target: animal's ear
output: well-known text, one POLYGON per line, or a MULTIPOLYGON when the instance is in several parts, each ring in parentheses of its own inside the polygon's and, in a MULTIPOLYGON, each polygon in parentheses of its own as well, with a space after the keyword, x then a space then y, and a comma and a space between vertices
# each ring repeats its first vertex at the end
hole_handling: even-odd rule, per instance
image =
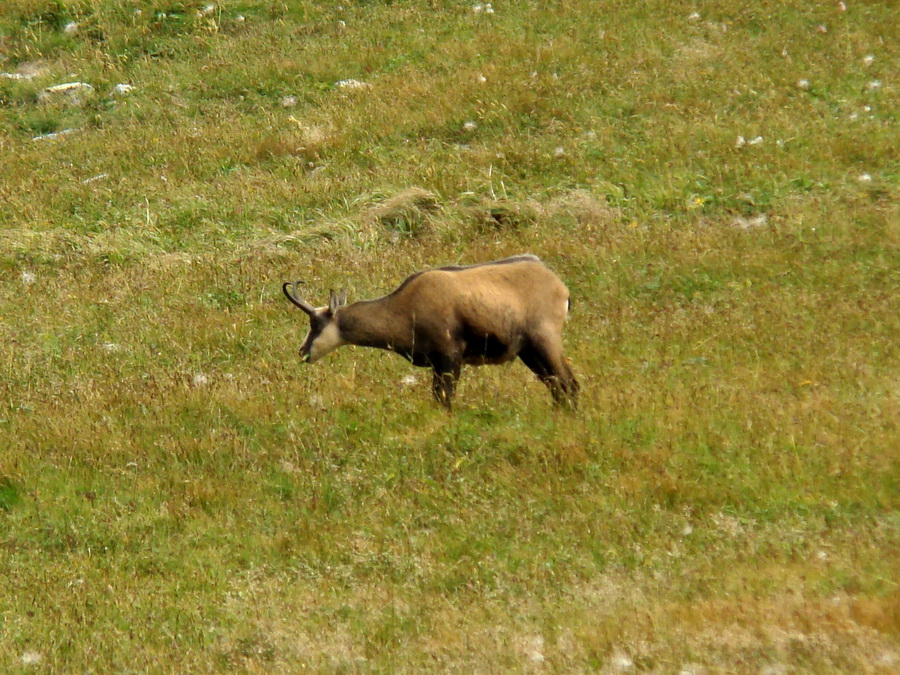
POLYGON ((332 290, 330 291, 329 308, 332 313, 336 312, 341 307, 346 304, 346 292, 342 289, 339 294, 332 290))

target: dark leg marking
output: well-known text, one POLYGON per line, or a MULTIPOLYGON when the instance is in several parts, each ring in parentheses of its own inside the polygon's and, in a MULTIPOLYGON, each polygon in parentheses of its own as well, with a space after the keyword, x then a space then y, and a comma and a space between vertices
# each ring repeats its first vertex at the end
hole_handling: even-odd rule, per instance
POLYGON ((432 384, 432 393, 436 401, 444 406, 450 411, 452 408, 452 401, 455 393, 456 385, 460 375, 461 369, 459 362, 440 357, 432 360, 433 377, 432 384))

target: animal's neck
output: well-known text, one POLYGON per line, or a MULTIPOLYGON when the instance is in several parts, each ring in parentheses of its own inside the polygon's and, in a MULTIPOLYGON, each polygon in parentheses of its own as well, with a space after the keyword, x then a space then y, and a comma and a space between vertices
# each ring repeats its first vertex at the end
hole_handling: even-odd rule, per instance
POLYGON ((402 350, 409 340, 405 326, 394 311, 389 296, 376 300, 356 302, 340 309, 337 316, 341 337, 349 343, 360 346, 374 347, 384 349, 402 350))

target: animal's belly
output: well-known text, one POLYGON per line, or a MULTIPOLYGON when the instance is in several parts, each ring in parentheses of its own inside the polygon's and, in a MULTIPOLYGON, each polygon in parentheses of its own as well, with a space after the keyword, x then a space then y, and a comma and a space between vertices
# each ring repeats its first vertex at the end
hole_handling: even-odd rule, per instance
POLYGON ((516 353, 509 352, 499 356, 492 357, 478 356, 465 356, 462 362, 467 365, 491 365, 502 364, 516 357, 516 353))
POLYGON ((496 335, 490 334, 474 335, 470 334, 466 336, 463 358, 463 363, 470 365, 500 364, 515 358, 519 350, 516 345, 500 339, 496 335))

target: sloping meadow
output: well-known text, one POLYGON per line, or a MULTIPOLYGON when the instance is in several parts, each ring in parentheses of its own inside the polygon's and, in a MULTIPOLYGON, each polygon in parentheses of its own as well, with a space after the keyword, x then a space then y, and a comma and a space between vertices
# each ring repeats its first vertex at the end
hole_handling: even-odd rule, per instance
POLYGON ((53 2, 13 0, 0 14, 0 669, 187 671, 398 670, 816 671, 892 672, 900 666, 900 403, 897 109, 897 14, 891 3, 459 2, 53 2), (280 283, 300 278, 313 305, 344 287, 351 301, 386 294, 414 270, 489 260, 527 251, 539 255, 569 285, 573 303, 564 341, 584 393, 577 414, 554 410, 546 390, 521 363, 465 370, 452 416, 429 400, 430 376, 391 354, 347 347, 308 367, 296 358, 307 320, 281 296, 280 283))

